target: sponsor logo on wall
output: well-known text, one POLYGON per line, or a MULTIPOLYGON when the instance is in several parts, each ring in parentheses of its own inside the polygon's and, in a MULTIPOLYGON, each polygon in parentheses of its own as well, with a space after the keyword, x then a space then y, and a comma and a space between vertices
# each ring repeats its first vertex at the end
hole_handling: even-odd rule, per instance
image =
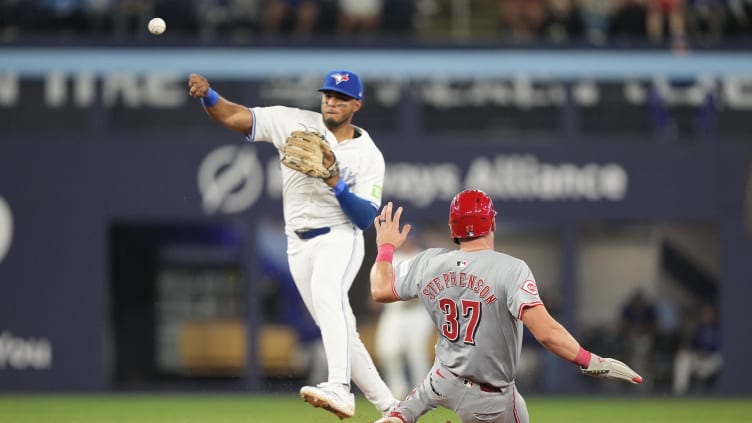
POLYGON ((10 207, 3 197, 0 196, 0 262, 1 264, 10 248, 13 235, 13 220, 10 207))
MULTIPOLYGON (((88 72, 69 73, 54 71, 48 73, 41 78, 43 103, 46 108, 57 109, 70 107, 80 109, 95 107, 98 103, 107 108, 119 106, 133 109, 142 108, 165 109, 176 109, 191 100, 185 93, 183 75, 172 73, 156 73, 143 75, 134 73, 122 72, 100 75, 88 72)), ((0 73, 0 107, 8 108, 17 106, 23 96, 21 78, 16 74, 0 73)))
POLYGON ((49 339, 42 337, 35 338, 31 337, 26 338, 17 336, 9 331, 2 331, 0 334, 0 370, 10 369, 19 370, 46 370, 52 368, 53 356, 53 351, 52 344, 49 339))
POLYGON ((260 162, 256 155, 254 148, 245 145, 241 146, 228 145, 217 148, 208 154, 198 168, 198 186, 202 196, 202 206, 205 213, 211 215, 219 213, 225 213, 229 214, 241 212, 247 209, 255 203, 263 191, 263 176, 264 172, 260 162))
MULTIPOLYGON (((715 97, 720 107, 732 110, 752 110, 752 78, 745 76, 710 77, 701 75, 677 83, 662 77, 636 80, 602 81, 584 78, 572 81, 558 80, 554 78, 503 77, 495 78, 435 78, 406 81, 399 77, 368 80, 369 100, 382 107, 394 107, 401 102, 407 85, 414 85, 418 102, 440 109, 461 108, 513 107, 522 110, 562 106, 568 101, 580 107, 599 107, 608 102, 636 105, 648 105, 650 92, 655 91, 668 105, 698 107, 704 104, 709 94, 715 97), (609 98, 604 92, 607 86, 619 87, 617 97, 609 98)), ((43 106, 52 109, 73 107, 81 109, 95 107, 99 102, 106 108, 116 107, 166 109, 179 109, 193 100, 185 94, 183 75, 178 73, 146 73, 123 72, 96 74, 89 72, 67 72, 52 71, 34 80, 41 88, 43 106)), ((258 81, 260 85, 259 94, 262 103, 277 103, 303 107, 316 106, 321 99, 316 90, 321 82, 317 75, 298 78, 272 78, 258 81)), ((0 72, 0 108, 16 107, 23 96, 21 75, 13 73, 0 72)))
POLYGON ((426 207, 437 201, 449 200, 461 189, 471 187, 484 190, 495 199, 506 201, 578 201, 597 202, 604 201, 615 202, 625 200, 628 191, 629 175, 624 167, 616 163, 590 163, 578 164, 570 162, 551 163, 543 161, 533 155, 498 155, 492 158, 480 157, 473 159, 463 176, 463 168, 453 163, 396 163, 387 165, 384 185, 390 197, 409 203, 417 207, 426 207))
MULTIPOLYGON (((390 198, 422 209, 438 201, 450 200, 460 189, 471 187, 484 190, 495 199, 502 201, 530 201, 551 202, 555 201, 616 202, 625 200, 628 192, 629 176, 625 168, 617 163, 600 163, 546 162, 531 154, 516 155, 499 155, 492 157, 479 156, 474 158, 466 169, 453 162, 421 163, 393 163, 387 165, 384 185, 390 198)), ((203 210, 208 214, 242 212, 254 205, 264 190, 264 170, 253 149, 247 146, 222 146, 211 152, 200 165, 198 181, 203 200, 203 210)), ((282 186, 278 160, 273 158, 266 165, 266 194, 273 199, 281 198, 282 186)))

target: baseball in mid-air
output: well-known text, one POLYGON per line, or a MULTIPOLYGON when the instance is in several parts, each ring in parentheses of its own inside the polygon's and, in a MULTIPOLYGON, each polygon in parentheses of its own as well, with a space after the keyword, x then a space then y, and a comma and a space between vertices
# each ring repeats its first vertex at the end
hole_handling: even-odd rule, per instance
POLYGON ((159 35, 163 33, 166 29, 166 22, 162 18, 156 17, 150 20, 148 24, 148 28, 151 33, 155 35, 159 35))

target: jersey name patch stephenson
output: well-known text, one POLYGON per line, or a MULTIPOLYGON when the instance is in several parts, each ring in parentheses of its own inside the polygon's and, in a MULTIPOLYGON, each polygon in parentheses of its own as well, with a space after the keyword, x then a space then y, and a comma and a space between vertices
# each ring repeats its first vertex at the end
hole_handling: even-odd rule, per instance
POLYGON ((446 289, 457 287, 464 288, 475 293, 487 304, 491 304, 497 300, 496 295, 491 291, 491 287, 485 283, 485 281, 474 274, 463 272, 450 271, 442 274, 431 279, 423 284, 422 294, 428 297, 430 301, 434 301, 437 295, 446 289))

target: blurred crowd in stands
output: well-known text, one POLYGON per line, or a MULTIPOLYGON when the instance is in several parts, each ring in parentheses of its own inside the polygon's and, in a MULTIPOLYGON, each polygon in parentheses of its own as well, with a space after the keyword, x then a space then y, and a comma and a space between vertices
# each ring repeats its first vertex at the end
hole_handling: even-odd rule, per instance
POLYGON ((619 42, 667 45, 680 48, 689 45, 706 45, 731 40, 744 40, 752 37, 752 0, 0 0, 0 42, 16 42, 38 37, 71 38, 84 36, 120 40, 147 38, 146 24, 153 16, 162 16, 168 23, 168 35, 193 37, 208 43, 223 39, 244 43, 256 38, 295 38, 304 39, 320 37, 378 38, 413 37, 420 39, 455 41, 490 40, 513 43, 543 42, 548 43, 579 42, 596 45, 619 42))
MULTIPOLYGON (((605 392, 619 393, 632 392, 670 394, 678 396, 715 393, 723 365, 719 309, 716 302, 699 300, 695 303, 681 305, 673 298, 667 296, 655 297, 639 288, 629 295, 615 312, 613 319, 586 329, 580 335, 583 345, 603 355, 619 358, 626 362, 640 374, 649 375, 640 386, 616 385, 588 379, 584 382, 596 386, 605 392)), ((561 384, 560 375, 551 370, 558 365, 554 356, 544 350, 526 330, 517 383, 532 392, 548 392, 553 387, 561 384)), ((555 301, 543 298, 550 312, 555 315, 560 312, 555 301)))
POLYGON ((721 349, 721 330, 717 303, 713 301, 700 301, 690 307, 681 307, 670 297, 655 298, 638 288, 623 304, 617 317, 616 327, 605 327, 596 328, 584 337, 585 343, 605 354, 624 358, 637 372, 651 376, 639 389, 648 392, 672 393, 676 395, 713 393, 723 364, 721 349))

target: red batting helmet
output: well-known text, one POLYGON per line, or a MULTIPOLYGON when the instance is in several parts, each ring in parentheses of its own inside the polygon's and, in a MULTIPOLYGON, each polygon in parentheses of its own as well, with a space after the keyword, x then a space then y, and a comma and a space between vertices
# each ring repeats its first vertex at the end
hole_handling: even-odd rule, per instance
POLYGON ((457 242, 457 239, 473 238, 483 236, 490 232, 496 215, 491 198, 485 192, 478 190, 464 190, 456 195, 451 202, 449 216, 449 224, 452 238, 457 242))

